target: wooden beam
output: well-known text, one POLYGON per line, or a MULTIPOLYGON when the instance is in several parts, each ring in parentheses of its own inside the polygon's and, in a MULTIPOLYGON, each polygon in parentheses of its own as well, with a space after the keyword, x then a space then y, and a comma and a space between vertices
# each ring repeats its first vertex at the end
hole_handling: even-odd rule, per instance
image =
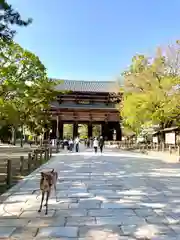
POLYGON ((103 97, 108 95, 110 93, 106 92, 108 93, 93 92, 71 92, 67 93, 63 93, 65 94, 61 93, 57 95, 59 96, 63 96, 61 97, 66 96, 76 96, 77 95, 81 97, 82 96, 83 97, 84 96, 97 97, 98 94, 99 97, 103 97))
MULTIPOLYGON (((77 94, 78 97, 82 98, 86 97, 97 98, 104 98, 108 96, 109 94, 104 95, 100 95, 97 93, 93 95, 86 94, 80 95, 77 94)), ((56 97, 59 97, 65 98, 68 97, 76 97, 76 94, 65 94, 63 95, 61 94, 56 97)))
POLYGON ((61 103, 64 102, 74 101, 72 102, 80 101, 93 101, 97 103, 100 102, 107 102, 107 99, 105 98, 90 98, 86 97, 82 98, 75 98, 69 97, 67 98, 61 98, 61 99, 60 101, 58 97, 57 100, 57 101, 61 103))
POLYGON ((109 116, 108 112, 106 115, 105 113, 105 121, 108 122, 109 116))
MULTIPOLYGON (((80 112, 76 114, 69 113, 67 112, 63 112, 65 113, 61 113, 60 116, 61 119, 67 118, 68 119, 73 119, 79 121, 82 117, 84 118, 88 118, 90 120, 94 118, 103 118, 108 120, 106 121, 110 121, 114 119, 112 118, 120 118, 120 114, 118 113, 109 113, 107 117, 107 113, 97 114, 99 113, 92 113, 90 114, 81 112, 80 114, 80 112)), ((59 114, 55 113, 51 115, 52 117, 52 118, 57 116, 59 114)))
POLYGON ((82 113, 86 112, 89 113, 89 112, 93 113, 91 112, 96 113, 116 113, 120 112, 118 110, 114 108, 114 109, 90 109, 86 108, 86 109, 81 108, 71 109, 73 110, 66 108, 66 109, 64 108, 62 109, 51 109, 50 112, 52 112, 57 113, 59 110, 59 114, 61 112, 63 113, 64 112, 68 113, 67 112, 71 113, 75 112, 78 113, 76 112, 80 113, 78 112, 82 113))
POLYGON ((89 116, 89 121, 92 121, 93 117, 92 119, 92 113, 90 111, 89 116))
POLYGON ((76 122, 77 119, 77 113, 75 112, 73 112, 73 117, 76 122))

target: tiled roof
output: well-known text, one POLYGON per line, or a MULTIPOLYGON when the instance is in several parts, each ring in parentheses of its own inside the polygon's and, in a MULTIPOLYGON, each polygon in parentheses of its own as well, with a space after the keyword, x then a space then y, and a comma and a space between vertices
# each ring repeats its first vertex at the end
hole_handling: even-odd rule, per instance
MULTIPOLYGON (((113 81, 88 81, 70 80, 62 80, 62 83, 57 86, 57 90, 64 91, 84 92, 103 92, 101 93, 116 92, 118 88, 118 87, 117 83, 113 81)), ((54 81, 56 80, 55 78, 54 81)))

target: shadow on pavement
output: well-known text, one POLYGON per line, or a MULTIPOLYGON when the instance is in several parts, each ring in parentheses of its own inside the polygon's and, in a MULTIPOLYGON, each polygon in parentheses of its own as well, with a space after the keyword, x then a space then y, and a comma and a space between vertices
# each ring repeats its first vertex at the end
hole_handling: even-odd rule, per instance
POLYGON ((58 193, 58 201, 57 203, 53 192, 49 204, 49 215, 45 216, 43 211, 40 215, 37 211, 40 201, 40 197, 38 189, 40 176, 38 172, 31 175, 18 191, 11 194, 7 199, 5 203, 0 205, 0 226, 11 227, 11 231, 12 239, 16 237, 37 237, 34 239, 48 239, 48 237, 61 237, 72 240, 86 240, 153 239, 174 239, 180 232, 179 218, 180 216, 180 204, 179 163, 166 163, 162 161, 138 155, 106 153, 102 156, 84 152, 77 154, 59 154, 46 165, 42 168, 55 168, 59 173, 59 181, 57 185, 58 193))

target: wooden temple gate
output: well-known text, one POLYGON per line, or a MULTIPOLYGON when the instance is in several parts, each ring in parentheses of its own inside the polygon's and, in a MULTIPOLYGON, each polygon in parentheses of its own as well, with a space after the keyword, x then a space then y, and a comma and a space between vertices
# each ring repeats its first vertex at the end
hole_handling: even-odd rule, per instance
POLYGON ((115 106, 116 102, 120 101, 120 95, 118 98, 113 89, 117 89, 117 85, 113 82, 100 82, 76 81, 64 80, 63 83, 58 86, 58 90, 65 91, 65 93, 61 93, 57 98, 57 101, 51 104, 52 120, 52 127, 51 138, 56 138, 63 139, 63 124, 73 124, 73 137, 78 136, 78 124, 87 124, 88 128, 88 137, 92 137, 93 124, 97 124, 101 125, 101 135, 107 140, 113 140, 113 136, 115 133, 115 140, 121 141, 121 133, 120 118, 119 113, 115 106))

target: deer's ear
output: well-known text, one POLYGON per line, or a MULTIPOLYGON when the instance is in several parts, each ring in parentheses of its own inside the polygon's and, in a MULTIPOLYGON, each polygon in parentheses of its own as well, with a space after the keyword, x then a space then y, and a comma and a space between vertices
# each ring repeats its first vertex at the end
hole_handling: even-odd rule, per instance
POLYGON ((44 177, 44 173, 42 171, 41 173, 41 177, 44 177))
POLYGON ((54 169, 52 169, 51 173, 55 172, 54 171, 54 169))

